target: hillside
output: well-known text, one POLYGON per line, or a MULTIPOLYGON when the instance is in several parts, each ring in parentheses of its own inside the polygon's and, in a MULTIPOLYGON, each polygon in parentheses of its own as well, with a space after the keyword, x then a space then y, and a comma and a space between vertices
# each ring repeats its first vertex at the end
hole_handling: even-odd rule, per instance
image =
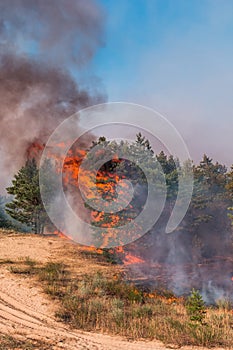
MULTIPOLYGON (((75 331, 71 330, 66 326, 55 321, 54 314, 58 306, 56 302, 51 302, 50 298, 44 294, 41 288, 35 278, 29 278, 14 274, 9 271, 9 265, 3 262, 19 261, 27 257, 42 263, 50 261, 64 261, 70 268, 74 272, 81 275, 87 272, 104 271, 110 268, 103 262, 99 262, 95 259, 86 258, 82 256, 80 248, 70 242, 58 237, 43 237, 34 235, 14 234, 16 233, 6 234, 3 230, 0 233, 0 252, 1 256, 0 265, 0 332, 2 336, 7 335, 19 340, 26 340, 31 343, 35 343, 35 348, 46 349, 117 349, 120 347, 123 349, 160 349, 162 344, 156 343, 145 345, 141 343, 131 343, 124 341, 119 338, 113 338, 109 336, 75 331)), ((111 273, 116 272, 117 268, 111 269, 111 273)))

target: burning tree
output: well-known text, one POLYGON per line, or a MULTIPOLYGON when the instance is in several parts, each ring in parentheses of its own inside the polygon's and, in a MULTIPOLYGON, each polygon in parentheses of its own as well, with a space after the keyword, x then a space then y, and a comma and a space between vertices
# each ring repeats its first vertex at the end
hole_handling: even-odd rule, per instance
POLYGON ((118 143, 114 141, 109 142, 103 137, 93 144, 93 151, 89 156, 88 166, 105 158, 110 160, 103 164, 98 170, 96 178, 96 183, 93 181, 93 190, 96 185, 100 197, 92 197, 87 206, 91 211, 92 224, 94 227, 94 236, 95 244, 99 246, 114 245, 123 245, 130 236, 132 241, 137 238, 136 234, 138 226, 143 227, 145 218, 135 224, 134 219, 139 215, 143 208, 147 199, 148 191, 148 181, 154 184, 152 191, 159 194, 163 191, 164 181, 161 166, 156 161, 156 157, 148 140, 139 133, 136 138, 135 142, 130 143, 126 141, 122 141, 118 143), (110 203, 118 198, 119 194, 125 201, 123 208, 117 211, 109 211, 109 207, 110 203), (134 192, 129 204, 127 198, 127 194, 129 191, 129 184, 122 182, 122 180, 129 180, 134 192), (105 200, 103 210, 93 210, 92 208, 98 207, 100 198, 105 200), (116 235, 116 231, 113 229, 123 227, 121 238, 116 235), (129 229, 127 226, 128 222, 133 224, 129 229), (119 155, 124 153, 124 158, 119 155), (144 172, 146 170, 147 177, 144 172))

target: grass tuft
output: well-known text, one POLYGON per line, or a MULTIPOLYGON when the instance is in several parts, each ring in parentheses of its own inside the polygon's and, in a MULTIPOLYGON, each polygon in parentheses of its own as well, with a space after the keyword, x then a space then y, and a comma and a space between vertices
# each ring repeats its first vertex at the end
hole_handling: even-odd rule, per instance
POLYGON ((36 350, 38 349, 43 350, 47 350, 51 349, 51 346, 40 341, 30 340, 19 340, 11 336, 7 335, 1 335, 0 333, 0 350, 14 350, 18 349, 23 350, 36 350))

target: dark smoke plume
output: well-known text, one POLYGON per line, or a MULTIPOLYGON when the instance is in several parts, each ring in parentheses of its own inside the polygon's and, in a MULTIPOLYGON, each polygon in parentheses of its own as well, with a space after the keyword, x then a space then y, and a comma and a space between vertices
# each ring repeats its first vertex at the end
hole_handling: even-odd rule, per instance
POLYGON ((102 9, 91 0, 10 0, 0 0, 0 40, 1 46, 8 50, 11 49, 21 51, 29 50, 42 60, 60 63, 86 63, 95 53, 97 48, 104 43, 102 35, 103 29, 104 17, 102 9))
POLYGON ((52 1, 38 0, 14 0, 10 1, 0 0, 0 94, 1 98, 0 111, 0 135, 1 139, 0 148, 1 190, 9 183, 14 173, 25 161, 32 148, 36 149, 42 146, 59 123, 81 108, 103 101, 103 96, 96 85, 96 79, 85 82, 85 86, 92 86, 92 88, 84 88, 77 84, 68 71, 75 72, 76 77, 80 76, 81 66, 92 58, 96 50, 103 42, 102 36, 103 18, 102 12, 93 1, 61 0, 52 1))

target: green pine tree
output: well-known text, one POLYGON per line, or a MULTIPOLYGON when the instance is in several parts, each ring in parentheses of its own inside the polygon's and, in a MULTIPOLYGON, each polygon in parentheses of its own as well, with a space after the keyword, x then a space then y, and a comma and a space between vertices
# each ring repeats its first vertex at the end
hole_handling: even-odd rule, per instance
POLYGON ((12 182, 12 186, 7 188, 8 195, 9 193, 15 197, 11 202, 6 204, 6 212, 14 219, 29 226, 33 232, 41 234, 43 233, 45 224, 47 219, 47 216, 44 209, 40 194, 39 181, 39 170, 36 163, 35 159, 27 161, 25 166, 23 166, 15 176, 12 182))
POLYGON ((205 304, 203 300, 201 295, 198 290, 192 289, 191 294, 188 298, 187 301, 186 305, 186 309, 191 321, 196 321, 202 323, 203 323, 205 317, 206 311, 205 304))

